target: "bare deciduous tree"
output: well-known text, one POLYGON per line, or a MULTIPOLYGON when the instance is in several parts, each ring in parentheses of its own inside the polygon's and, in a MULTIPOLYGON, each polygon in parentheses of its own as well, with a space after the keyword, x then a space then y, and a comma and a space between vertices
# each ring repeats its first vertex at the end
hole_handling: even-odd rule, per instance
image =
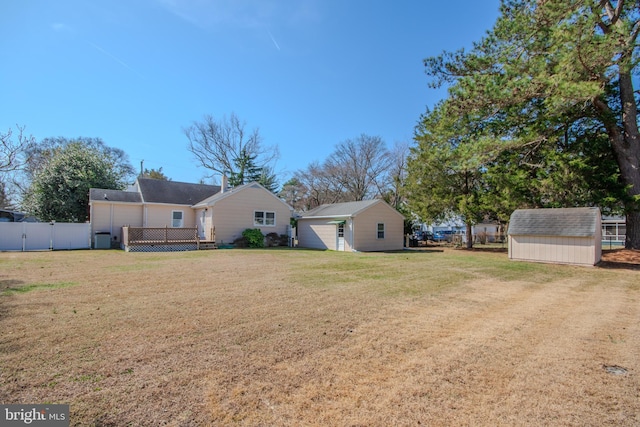
POLYGON ((322 164, 321 166, 317 161, 310 164, 305 170, 296 171, 294 178, 297 182, 298 200, 299 209, 304 211, 312 209, 323 204, 335 203, 343 200, 343 190, 340 184, 334 180, 329 171, 322 164))
POLYGON ((12 201, 21 189, 19 176, 30 160, 30 153, 35 144, 35 138, 24 133, 25 126, 17 126, 17 135, 14 136, 13 130, 11 128, 5 133, 0 133, 0 186, 2 191, 0 195, 1 207, 6 207, 10 205, 12 201))
POLYGON ((390 164, 390 157, 384 143, 380 137, 363 134, 356 138, 347 140, 339 144, 333 154, 325 163, 325 169, 344 189, 347 198, 352 201, 360 201, 381 195, 380 190, 384 185, 390 164))
POLYGON ((316 162, 311 163, 306 169, 298 171, 294 176, 299 203, 305 210, 314 208, 320 205, 340 202, 357 201, 378 197, 389 197, 389 191, 397 195, 396 187, 391 185, 394 165, 392 154, 387 150, 381 138, 364 135, 345 141, 337 145, 335 150, 328 159, 322 163, 316 162))
POLYGON ((387 180, 384 184, 384 187, 378 188, 379 193, 384 194, 385 201, 395 208, 399 210, 402 200, 401 193, 407 174, 407 161, 409 153, 409 144, 406 142, 396 142, 389 153, 389 167, 387 175, 387 180))
POLYGON ((201 166, 218 174, 238 174, 237 160, 245 156, 255 157, 257 167, 262 168, 267 167, 276 161, 279 155, 277 147, 263 147, 261 137, 257 128, 250 131, 245 130, 246 124, 233 113, 227 118, 226 116, 219 120, 210 115, 205 116, 202 121, 196 122, 183 130, 189 141, 188 148, 193 154, 201 166))
POLYGON ((35 143, 35 139, 32 135, 26 136, 24 133, 25 126, 17 126, 18 133, 14 140, 12 128, 5 133, 0 133, 0 173, 14 172, 22 168, 27 161, 26 154, 35 143))

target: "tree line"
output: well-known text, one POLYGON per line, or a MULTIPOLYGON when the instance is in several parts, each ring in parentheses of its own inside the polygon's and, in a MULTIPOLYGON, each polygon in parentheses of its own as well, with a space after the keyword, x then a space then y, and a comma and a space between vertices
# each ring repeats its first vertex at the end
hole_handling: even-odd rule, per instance
MULTIPOLYGON (((230 186, 234 187, 256 181, 285 200, 298 210, 308 210, 321 204, 381 197, 400 208, 400 180, 408 146, 397 144, 390 152, 381 138, 364 135, 339 143, 330 158, 322 163, 314 162, 304 170, 296 171, 291 179, 281 186, 274 168, 279 155, 277 146, 264 146, 258 128, 248 130, 246 123, 233 113, 218 119, 208 116, 184 129, 188 149, 198 164, 208 172, 207 178, 226 176, 230 186)), ((19 127, 17 136, 10 130, 5 134, 0 134, 0 197, 0 207, 10 206, 12 199, 17 200, 16 207, 45 221, 83 222, 88 219, 88 196, 90 188, 123 189, 137 177, 125 151, 110 147, 99 138, 68 138, 64 137, 48 138, 38 141, 24 133, 24 127, 19 127), (7 187, 12 189, 12 197, 6 192, 7 187)), ((169 179, 161 169, 143 169, 137 176, 146 178, 169 179)))

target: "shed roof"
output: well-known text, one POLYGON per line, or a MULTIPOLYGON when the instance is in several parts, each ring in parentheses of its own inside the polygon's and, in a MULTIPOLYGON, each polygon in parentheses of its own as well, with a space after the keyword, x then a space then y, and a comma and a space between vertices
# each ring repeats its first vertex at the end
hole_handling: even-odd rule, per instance
POLYGON ((592 237, 597 235, 600 216, 600 212, 599 208, 585 207, 587 208, 561 208, 539 209, 522 209, 514 211, 511 215, 508 232, 509 235, 526 235, 549 236, 576 237, 592 237))
POLYGON ((347 202, 321 205, 309 211, 302 214, 300 218, 318 218, 320 217, 329 218, 351 217, 372 206, 383 201, 378 199, 370 200, 351 202, 347 202))

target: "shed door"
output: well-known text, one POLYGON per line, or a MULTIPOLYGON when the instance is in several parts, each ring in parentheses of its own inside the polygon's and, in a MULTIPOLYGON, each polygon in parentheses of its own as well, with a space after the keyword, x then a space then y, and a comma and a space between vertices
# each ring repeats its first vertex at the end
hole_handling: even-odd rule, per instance
POLYGON ((337 248, 335 248, 339 251, 344 251, 345 249, 344 234, 344 223, 339 223, 341 224, 337 224, 337 248))

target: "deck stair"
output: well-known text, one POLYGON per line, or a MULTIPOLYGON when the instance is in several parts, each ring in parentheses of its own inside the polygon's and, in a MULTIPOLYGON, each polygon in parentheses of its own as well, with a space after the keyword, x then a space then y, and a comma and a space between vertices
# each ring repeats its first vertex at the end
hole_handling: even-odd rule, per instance
POLYGON ((216 241, 200 241, 198 246, 198 250, 207 250, 216 249, 218 248, 215 242, 216 241))

